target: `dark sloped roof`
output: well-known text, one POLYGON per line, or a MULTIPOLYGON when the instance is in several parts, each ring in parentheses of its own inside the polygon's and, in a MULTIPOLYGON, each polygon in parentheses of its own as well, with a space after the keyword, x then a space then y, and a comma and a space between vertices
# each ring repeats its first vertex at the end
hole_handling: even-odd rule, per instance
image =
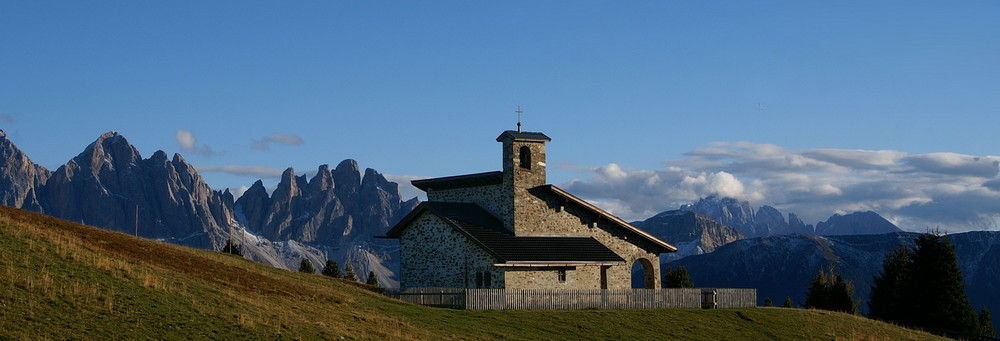
POLYGON ((460 232, 466 235, 502 262, 529 263, 533 262, 548 263, 601 263, 624 262, 622 258, 592 237, 541 237, 515 236, 503 228, 502 221, 474 203, 424 202, 387 233, 388 238, 398 238, 407 226, 424 212, 428 211, 442 218, 460 232))
POLYGON ((426 179, 410 181, 414 186, 426 192, 430 189, 440 190, 492 185, 497 185, 502 183, 502 172, 498 171, 473 174, 426 179))
POLYGON ((504 131, 501 135, 497 137, 496 141, 501 142, 508 137, 517 140, 528 140, 543 141, 548 142, 552 140, 543 133, 539 132, 523 132, 508 130, 509 131, 504 131))

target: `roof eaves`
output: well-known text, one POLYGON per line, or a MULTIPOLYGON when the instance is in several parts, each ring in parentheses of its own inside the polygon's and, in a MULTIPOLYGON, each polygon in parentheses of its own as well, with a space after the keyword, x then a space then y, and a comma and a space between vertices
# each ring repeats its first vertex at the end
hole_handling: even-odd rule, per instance
POLYGON ((508 261, 508 262, 492 264, 496 267, 530 267, 534 268, 543 267, 562 267, 585 266, 605 265, 609 266, 627 264, 623 261, 619 262, 595 261, 508 261))
POLYGON ((590 203, 571 194, 551 184, 541 186, 591 211, 599 214, 603 217, 648 240, 662 247, 670 252, 678 252, 678 248, 650 234, 611 214, 590 203))
POLYGON ((410 181, 412 185, 422 190, 427 191, 434 188, 434 184, 448 184, 443 188, 456 188, 481 186, 495 184, 492 178, 496 177, 501 179, 502 172, 498 171, 487 172, 461 175, 424 179, 414 180, 410 181), (472 186, 459 186, 455 187, 454 183, 459 183, 462 182, 471 182, 472 186), (481 183, 476 184, 478 179, 481 183))
POLYGON ((421 202, 395 225, 388 231, 385 234, 384 238, 391 239, 398 239, 403 231, 409 224, 423 213, 422 211, 426 210, 428 207, 428 202, 421 202))

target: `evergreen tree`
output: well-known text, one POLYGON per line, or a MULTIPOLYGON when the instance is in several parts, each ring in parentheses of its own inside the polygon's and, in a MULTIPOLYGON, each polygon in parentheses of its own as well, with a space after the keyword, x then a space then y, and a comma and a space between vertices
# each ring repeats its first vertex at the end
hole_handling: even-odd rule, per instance
POLYGON ((368 275, 368 277, 366 281, 366 284, 376 287, 380 287, 379 284, 378 279, 374 272, 370 271, 368 275))
POLYGON ((984 337, 991 338, 996 338, 996 332, 989 309, 984 305, 980 311, 978 317, 979 330, 977 334, 984 337))
POLYGON ((328 259, 322 272, 323 275, 335 278, 340 278, 341 274, 339 266, 337 262, 333 260, 328 259))
POLYGON ((695 286, 691 280, 689 274, 687 270, 683 265, 674 270, 668 266, 667 270, 664 276, 664 286, 667 288, 694 288, 695 286))
POLYGON ((227 253, 239 256, 242 256, 241 246, 234 244, 231 239, 228 239, 222 250, 223 253, 227 253))
POLYGON ((910 302, 901 322, 908 325, 924 328, 976 334, 978 327, 976 314, 965 294, 965 285, 957 263, 957 257, 953 246, 947 238, 940 234, 921 234, 915 241, 916 246, 913 252, 910 273, 909 289, 905 301, 910 302))
POLYGON ((909 311, 908 287, 911 282, 909 277, 910 259, 910 251, 903 245, 888 253, 883 262, 883 268, 879 274, 875 276, 868 301, 869 307, 868 316, 873 319, 899 323, 905 322, 900 318, 909 311))
POLYGON ((348 262, 345 266, 345 271, 344 278, 353 281, 358 281, 358 279, 351 264, 348 262))
POLYGON ((854 288, 852 283, 844 279, 834 271, 832 266, 826 271, 820 269, 809 286, 806 296, 805 307, 810 308, 844 312, 854 314, 857 312, 857 305, 854 301, 853 297, 854 293, 854 288))
POLYGON ((767 307, 773 307, 773 303, 771 299, 772 298, 767 297, 766 299, 765 297, 764 306, 767 307))
POLYGON ((311 262, 306 259, 302 259, 300 266, 298 271, 301 272, 310 274, 314 274, 315 272, 314 268, 311 262))
POLYGON ((804 305, 808 308, 824 309, 820 307, 827 307, 827 284, 829 281, 827 274, 822 268, 816 274, 807 289, 806 297, 804 305))
POLYGON ((790 297, 786 297, 786 299, 784 302, 784 303, 783 307, 788 308, 794 308, 794 303, 790 297))

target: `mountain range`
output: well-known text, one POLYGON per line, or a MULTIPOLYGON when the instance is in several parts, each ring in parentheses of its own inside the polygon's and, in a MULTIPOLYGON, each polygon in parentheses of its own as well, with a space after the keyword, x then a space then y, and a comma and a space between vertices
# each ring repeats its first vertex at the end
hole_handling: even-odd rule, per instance
MULTIPOLYGON (((299 175, 291 168, 286 169, 271 193, 259 180, 238 198, 227 190, 212 190, 194 168, 180 155, 157 151, 145 159, 123 136, 113 131, 104 134, 54 172, 35 164, 0 131, 0 204, 29 210, 81 223, 188 246, 218 250, 228 239, 242 245, 245 257, 280 268, 296 269, 302 259, 308 259, 320 270, 328 258, 352 265, 359 276, 374 272, 383 286, 398 286, 398 243, 394 240, 376 239, 417 204, 417 199, 401 200, 396 183, 391 182, 374 169, 360 170, 355 160, 344 160, 335 167, 320 165, 313 176, 299 175)), ((679 247, 680 252, 661 256, 664 267, 686 265, 699 287, 757 287, 761 301, 767 297, 779 301, 788 296, 801 303, 805 287, 818 268, 832 264, 857 284, 858 297, 866 297, 871 276, 879 270, 884 253, 899 244, 912 243, 913 234, 906 233, 874 212, 836 214, 812 227, 790 212, 786 216, 771 205, 754 209, 747 201, 711 196, 632 224, 679 247)), ((971 232, 952 236, 974 304, 997 307, 1000 297, 987 289, 1000 280, 1000 239, 995 232, 971 232)))
MULTIPOLYGON (((855 235, 821 236, 798 234, 763 237, 740 240, 720 247, 711 253, 690 256, 664 264, 670 267, 686 266, 695 284, 700 287, 748 287, 757 289, 759 305, 767 298, 780 303, 788 296, 800 306, 804 301, 806 290, 814 275, 822 268, 831 266, 846 279, 852 281, 856 290, 855 297, 861 304, 862 311, 867 311, 866 303, 873 281, 873 277, 881 271, 883 259, 889 251, 903 245, 912 248, 918 233, 898 232, 874 235, 855 235)), ((984 305, 995 309, 1000 307, 1000 291, 995 290, 995 285, 1000 282, 1000 231, 974 231, 948 235, 949 240, 956 247, 957 261, 966 285, 966 292, 976 311, 984 305)), ((1000 322, 1000 317, 995 317, 994 323, 1000 322)))
POLYGON ((323 164, 311 180, 296 175, 292 168, 286 169, 273 193, 269 194, 259 180, 237 201, 230 192, 211 189, 195 169, 178 153, 169 158, 165 152, 157 151, 146 160, 120 133, 112 132, 103 134, 80 153, 53 172, 34 163, 0 131, 0 204, 24 209, 84 224, 193 247, 218 250, 230 239, 243 246, 244 256, 274 266, 296 270, 302 258, 307 259, 321 270, 327 258, 337 260, 341 265, 351 264, 359 276, 366 277, 369 271, 374 272, 384 286, 392 286, 399 282, 392 266, 398 263, 398 246, 391 241, 374 239, 417 205, 417 199, 401 201, 397 185, 370 168, 362 175, 355 160, 343 160, 334 170, 323 164))
POLYGON ((692 204, 682 205, 678 210, 696 212, 713 218, 721 224, 735 228, 748 237, 759 237, 799 233, 817 235, 881 234, 895 232, 901 232, 902 230, 873 211, 861 212, 855 212, 847 215, 835 214, 826 221, 818 223, 815 228, 810 224, 805 224, 795 213, 788 213, 787 221, 781 212, 772 206, 764 205, 755 211, 747 201, 742 201, 732 198, 721 197, 713 195, 702 199, 692 204))

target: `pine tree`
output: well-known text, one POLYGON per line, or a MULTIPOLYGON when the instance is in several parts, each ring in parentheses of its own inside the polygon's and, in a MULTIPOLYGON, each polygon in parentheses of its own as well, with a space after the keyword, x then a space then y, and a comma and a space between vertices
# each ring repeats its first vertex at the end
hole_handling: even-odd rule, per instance
POLYGON ((979 330, 977 334, 984 337, 991 338, 996 338, 996 332, 989 309, 984 305, 980 311, 978 317, 979 330))
POLYGON ((910 251, 904 244, 889 253, 883 261, 883 269, 874 279, 868 301, 869 309, 868 316, 873 319, 899 323, 905 323, 900 317, 907 313, 909 301, 907 291, 911 281, 909 277, 910 259, 910 251))
POLYGON ((333 260, 328 259, 322 272, 323 275, 335 278, 340 278, 341 274, 339 266, 337 262, 333 260))
POLYGON ((684 266, 679 266, 676 270, 672 270, 672 268, 668 267, 664 277, 664 286, 667 288, 694 288, 695 286, 693 282, 691 281, 690 276, 687 270, 684 266))
POLYGON ((788 308, 794 308, 794 303, 790 297, 786 297, 786 299, 784 302, 784 303, 783 307, 788 308))
MULTIPOLYGON (((855 290, 852 282, 844 279, 843 277, 838 274, 834 274, 834 281, 829 290, 830 310, 839 311, 857 315, 858 309, 858 303, 855 302, 854 297, 855 290)), ((833 274, 833 270, 831 267, 831 274, 833 274)))
POLYGON ((310 274, 314 274, 315 272, 314 268, 311 262, 306 259, 302 259, 300 266, 298 271, 301 272, 310 274))
POLYGON ((367 284, 376 287, 380 287, 379 284, 378 279, 374 272, 370 271, 367 278, 366 283, 367 284))
POLYGON ((357 275, 356 275, 352 266, 350 263, 346 263, 344 269, 345 267, 345 271, 344 278, 353 281, 358 281, 357 275))
POLYGON ((826 272, 821 268, 814 277, 807 290, 804 306, 808 308, 822 309, 827 306, 827 284, 829 281, 826 272))
POLYGON ((772 298, 767 297, 766 299, 765 297, 764 306, 767 307, 773 307, 773 303, 771 299, 772 298))
POLYGON ((232 255, 242 256, 242 253, 241 246, 234 244, 231 239, 228 239, 222 250, 223 253, 234 254, 232 255))
POLYGON ((966 333, 976 333, 978 325, 976 314, 965 294, 965 285, 957 263, 957 256, 953 246, 947 238, 941 235, 928 233, 920 235, 915 241, 916 246, 913 252, 910 273, 910 287, 906 301, 911 302, 901 322, 905 324, 924 328, 966 333))
POLYGON ((806 296, 805 307, 810 308, 844 312, 853 314, 857 313, 857 304, 853 300, 854 290, 853 283, 842 278, 831 266, 827 271, 820 269, 809 286, 806 296))

